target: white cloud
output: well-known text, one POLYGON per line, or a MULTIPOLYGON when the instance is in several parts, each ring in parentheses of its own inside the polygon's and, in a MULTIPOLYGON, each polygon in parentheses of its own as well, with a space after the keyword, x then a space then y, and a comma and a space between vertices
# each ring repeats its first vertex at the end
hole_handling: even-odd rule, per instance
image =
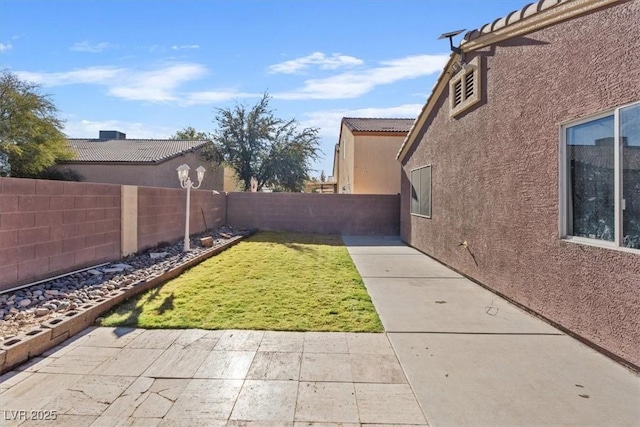
POLYGON ((424 104, 405 104, 399 106, 384 108, 376 108, 376 107, 356 109, 341 109, 317 111, 305 114, 303 119, 299 123, 301 127, 316 127, 320 129, 320 137, 325 138, 334 139, 336 144, 340 131, 340 124, 343 117, 359 117, 382 118, 416 118, 424 104))
POLYGON ((109 89, 110 95, 130 100, 151 101, 155 102, 164 101, 175 101, 180 98, 175 93, 175 89, 183 83, 203 77, 207 72, 206 68, 199 64, 186 64, 175 64, 165 67, 149 71, 135 72, 125 78, 122 84, 116 84, 109 89))
POLYGON ((315 52, 309 55, 269 66, 267 71, 270 73, 277 73, 292 74, 303 70, 312 65, 318 66, 322 69, 330 70, 342 67, 351 67, 363 64, 362 60, 351 56, 336 54, 329 55, 319 52, 315 52))
POLYGON ((167 127, 151 126, 138 122, 131 122, 116 120, 93 121, 89 120, 70 120, 65 122, 64 129, 64 133, 71 138, 97 138, 100 130, 117 130, 123 132, 131 139, 164 139, 168 138, 175 133, 175 129, 167 127))
POLYGON ((159 102, 170 101, 176 101, 181 98, 176 92, 180 85, 202 77, 207 73, 207 69, 203 65, 190 63, 175 63, 157 67, 149 70, 144 70, 109 67, 92 67, 60 73, 45 73, 17 72, 18 76, 23 79, 46 86, 53 86, 75 84, 95 84, 107 86, 109 95, 128 100, 159 102))
POLYGON ((76 43, 69 48, 72 51, 84 52, 97 53, 102 51, 112 46, 111 44, 106 42, 94 43, 90 41, 86 40, 81 42, 76 43))
POLYGON ((20 71, 15 73, 22 79, 46 86, 55 86, 73 84, 107 84, 112 81, 114 81, 127 74, 127 70, 121 68, 109 67, 90 67, 82 69, 65 72, 53 73, 39 73, 20 71))
POLYGON ((411 79, 435 73, 441 71, 450 56, 443 54, 441 55, 418 55, 387 61, 381 62, 380 66, 355 72, 347 72, 326 78, 306 80, 303 87, 293 91, 272 94, 274 98, 295 100, 304 99, 335 99, 356 98, 369 92, 379 85, 391 84, 401 80, 411 79))
POLYGON ((191 45, 174 45, 170 48, 174 50, 191 49, 199 49, 200 47, 199 45, 195 44, 191 45))
POLYGON ((6 44, 0 42, 0 52, 4 52, 9 50, 12 49, 12 45, 10 43, 6 44))
POLYGON ((212 91, 194 92, 187 95, 185 100, 183 103, 186 105, 209 104, 217 103, 242 98, 254 98, 262 96, 263 94, 242 92, 233 90, 221 90, 219 91, 212 91))

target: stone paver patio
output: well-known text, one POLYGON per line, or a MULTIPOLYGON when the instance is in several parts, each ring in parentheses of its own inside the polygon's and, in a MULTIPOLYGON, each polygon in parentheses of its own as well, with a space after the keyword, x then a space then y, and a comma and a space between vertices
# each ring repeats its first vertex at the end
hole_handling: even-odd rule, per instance
POLYGON ((386 335, 380 334, 248 331, 156 330, 91 327, 79 336, 37 358, 0 378, 0 397, 3 426, 42 424, 49 425, 97 426, 132 425, 159 426, 298 426, 387 424, 426 425, 425 418, 386 335), (35 415, 45 416, 47 411, 56 411, 56 422, 25 420, 35 415))

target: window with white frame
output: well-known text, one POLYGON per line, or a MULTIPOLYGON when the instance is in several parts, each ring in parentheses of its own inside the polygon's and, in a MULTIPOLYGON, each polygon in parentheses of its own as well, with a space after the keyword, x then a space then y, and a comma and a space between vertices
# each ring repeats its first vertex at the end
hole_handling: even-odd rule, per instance
POLYGON ((562 216, 562 233, 565 237, 597 241, 610 246, 640 249, 640 102, 628 106, 617 108, 611 112, 563 126, 563 136, 562 147, 564 171, 561 178, 563 203, 562 216))
POLYGON ((427 217, 431 217, 431 164, 423 167, 411 170, 410 174, 411 186, 411 202, 410 210, 411 214, 423 216, 427 217))

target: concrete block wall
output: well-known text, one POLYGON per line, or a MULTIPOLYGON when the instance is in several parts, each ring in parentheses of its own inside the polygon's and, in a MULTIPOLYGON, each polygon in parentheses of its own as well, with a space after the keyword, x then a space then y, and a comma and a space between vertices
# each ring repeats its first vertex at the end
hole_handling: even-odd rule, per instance
POLYGON ((266 230, 281 230, 301 232, 376 235, 398 235, 400 226, 400 195, 317 194, 283 193, 229 193, 227 203, 229 225, 248 226, 266 230))
POLYGON ((120 185, 82 183, 9 178, 0 178, 0 290, 46 277, 50 277, 69 270, 120 258, 120 185))
MULTIPOLYGON (((184 217, 186 205, 186 190, 178 189, 147 187, 138 187, 138 218, 137 222, 138 234, 138 241, 137 250, 142 250, 156 245, 161 242, 170 242, 184 237, 184 217)), ((190 223, 190 234, 200 233, 223 225, 225 221, 226 199, 225 194, 213 194, 211 190, 191 190, 190 223)))
MULTIPOLYGON (((8 178, 0 178, 0 291, 88 266, 120 259, 124 255, 183 238, 186 190, 180 189, 8 178)), ((371 195, 275 193, 244 193, 214 194, 209 190, 191 190, 190 235, 227 224, 270 230, 325 233, 397 235, 399 231, 399 195, 371 195)))
POLYGON ((161 242, 170 242, 184 236, 184 219, 186 191, 181 189, 158 188, 152 187, 138 187, 138 208, 137 212, 138 216, 138 243, 137 248, 140 250, 154 246, 161 242))

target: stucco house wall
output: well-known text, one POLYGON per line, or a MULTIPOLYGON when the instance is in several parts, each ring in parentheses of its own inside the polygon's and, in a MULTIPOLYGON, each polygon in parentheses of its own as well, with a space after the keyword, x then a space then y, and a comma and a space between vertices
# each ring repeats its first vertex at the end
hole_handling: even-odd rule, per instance
POLYGON ((354 136, 346 125, 342 124, 341 131, 341 135, 339 144, 338 173, 337 184, 338 193, 347 194, 357 194, 355 187, 356 185, 354 181, 354 159, 355 149, 354 136))
POLYGON ((401 165, 395 159, 398 150, 406 134, 395 135, 381 134, 364 134, 355 136, 355 156, 357 160, 354 164, 354 192, 361 194, 398 194, 400 190, 400 177, 401 165))
POLYGON ((640 251, 611 249, 562 240, 559 228, 560 206, 559 184, 560 129, 562 123, 591 116, 640 99, 640 1, 618 3, 542 29, 506 40, 467 54, 467 60, 482 56, 482 101, 456 118, 450 117, 448 89, 435 100, 435 106, 402 162, 401 236, 408 243, 488 287, 527 307, 627 362, 640 366, 640 251), (410 170, 432 164, 432 217, 428 218, 410 215, 410 170), (458 244, 468 242, 468 250, 458 244))
POLYGON ((104 183, 174 188, 179 188, 180 184, 177 177, 176 168, 185 162, 191 169, 191 180, 197 180, 195 170, 200 164, 207 169, 201 189, 206 189, 220 191, 224 191, 224 174, 222 166, 211 170, 210 163, 203 161, 200 156, 201 149, 158 163, 121 163, 105 162, 77 163, 73 162, 56 165, 56 169, 71 169, 81 174, 86 182, 104 183))
POLYGON ((400 194, 400 166, 396 159, 396 154, 407 133, 412 119, 356 118, 343 118, 342 122, 339 142, 334 153, 334 178, 337 182, 337 192, 344 194, 400 194))

